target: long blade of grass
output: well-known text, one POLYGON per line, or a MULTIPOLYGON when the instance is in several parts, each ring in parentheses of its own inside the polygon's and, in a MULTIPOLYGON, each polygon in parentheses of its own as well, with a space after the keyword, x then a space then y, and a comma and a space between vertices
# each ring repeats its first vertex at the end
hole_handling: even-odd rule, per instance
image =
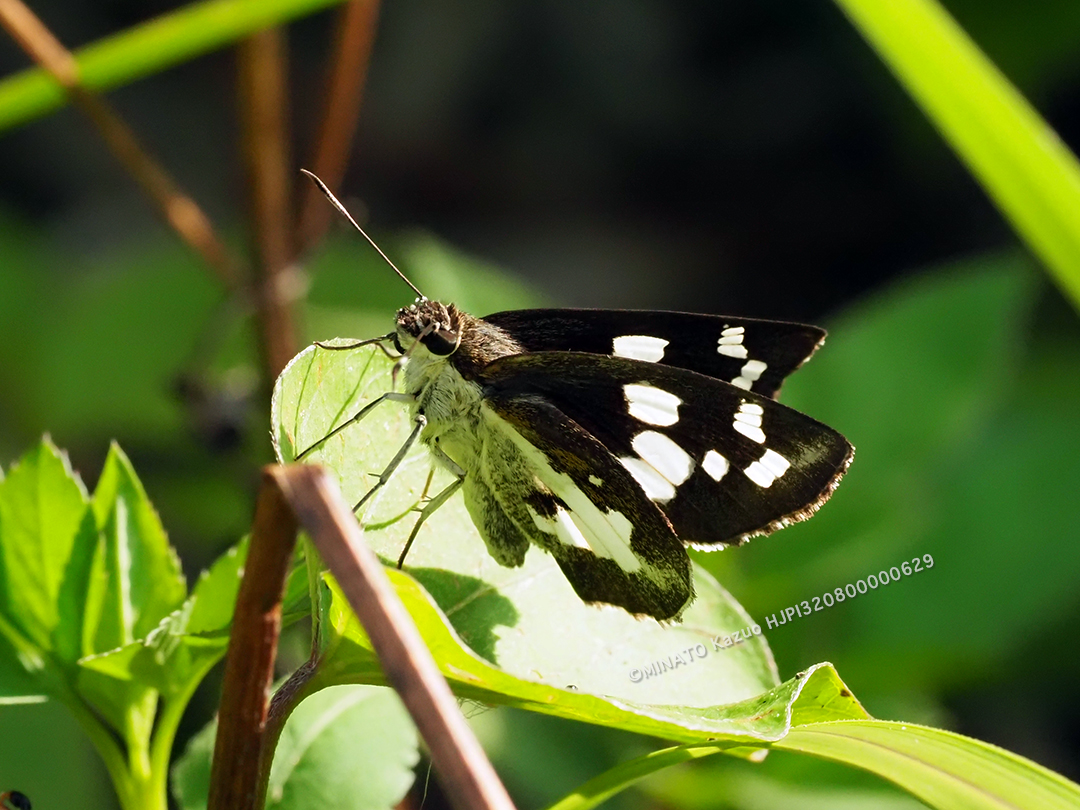
MULTIPOLYGON (((192 4, 79 49, 75 53, 82 85, 89 90, 104 91, 126 84, 230 43, 261 29, 278 25, 336 4, 342 0, 208 0, 192 4)), ((0 132, 44 115, 64 105, 66 97, 60 85, 42 70, 36 68, 22 71, 0 82, 0 132)))
POLYGON ((1039 114, 935 0, 835 0, 954 149, 1027 245, 1042 261, 1068 297, 1080 309, 1080 163, 1039 114))
MULTIPOLYGON (((1031 761, 994 746, 952 732, 915 725, 869 719, 807 723, 793 726, 787 736, 768 747, 809 754, 864 769, 898 785, 931 807, 941 810, 1067 810, 1078 806, 1080 786, 1031 761)), ((732 749, 729 740, 689 744, 657 751, 619 765, 589 781, 547 810, 590 810, 637 781, 664 768, 732 749)))

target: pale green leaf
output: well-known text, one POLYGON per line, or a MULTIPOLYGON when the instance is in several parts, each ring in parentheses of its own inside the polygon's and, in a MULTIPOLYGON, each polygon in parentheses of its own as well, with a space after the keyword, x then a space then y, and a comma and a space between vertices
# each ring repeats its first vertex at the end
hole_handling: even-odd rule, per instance
MULTIPOLYGON (((474 652, 516 676, 558 687, 612 696, 637 703, 711 706, 742 701, 774 686, 778 679, 764 638, 749 631, 755 621, 706 573, 696 570, 697 599, 681 624, 664 626, 652 620, 639 620, 616 608, 583 605, 551 557, 532 548, 522 569, 502 568, 489 556, 460 498, 455 496, 424 525, 408 558, 407 571, 427 590, 460 639, 474 652), (741 630, 751 639, 723 649, 716 645, 741 630), (661 660, 673 668, 659 677, 645 676, 661 660), (551 622, 552 611, 558 611, 559 623, 551 622)), ((310 347, 291 362, 276 386, 273 411, 278 456, 287 461, 391 387, 391 360, 372 347, 342 352, 310 347)), ((309 457, 338 474, 345 497, 355 503, 371 484, 371 472, 378 472, 393 456, 410 431, 411 421, 403 405, 386 401, 360 423, 351 425, 309 457)), ((390 483, 373 499, 364 517, 369 543, 387 561, 396 559, 413 525, 411 510, 418 502, 431 466, 426 449, 417 446, 404 460, 390 483)), ((409 606, 425 614, 421 632, 443 635, 446 631, 424 599, 414 598, 409 606)), ((441 471, 434 476, 432 494, 449 483, 449 476, 441 471)), ((413 580, 401 576, 399 588, 416 592, 413 580)))

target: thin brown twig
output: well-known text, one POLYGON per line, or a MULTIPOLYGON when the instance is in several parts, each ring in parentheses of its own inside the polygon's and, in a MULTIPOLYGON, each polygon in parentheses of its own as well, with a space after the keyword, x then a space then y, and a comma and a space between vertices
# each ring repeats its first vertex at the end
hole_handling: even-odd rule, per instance
POLYGON ((270 385, 298 349, 293 305, 302 283, 300 272, 293 264, 294 255, 290 201, 290 173, 286 76, 286 45, 283 33, 277 29, 267 29, 246 39, 238 45, 238 94, 243 133, 243 148, 249 181, 251 213, 256 246, 255 301, 261 338, 260 343, 267 381, 270 385))
POLYGON ((312 688, 319 662, 310 662, 289 679, 287 693, 274 695, 275 716, 268 711, 268 694, 281 622, 282 601, 298 528, 304 528, 320 551, 368 635, 390 685, 396 689, 426 743, 446 794, 456 810, 514 810, 513 804, 460 711, 454 697, 374 552, 365 544, 355 517, 332 479, 320 467, 299 465, 265 467, 228 650, 207 810, 261 810, 264 804, 273 746, 290 709, 312 688))
POLYGON ((104 99, 82 86, 76 59, 21 0, 0 0, 0 23, 23 50, 61 85, 76 108, 88 117, 113 154, 153 201, 165 220, 190 247, 200 255, 231 290, 240 285, 239 265, 216 234, 209 219, 193 199, 184 193, 176 182, 139 142, 135 134, 104 99))
POLYGON ((226 660, 207 810, 254 810, 261 807, 266 787, 260 768, 263 752, 269 692, 281 623, 282 599, 297 532, 296 517, 269 468, 264 474, 235 611, 226 660))
POLYGON ((365 543, 354 515, 329 474, 316 466, 298 465, 270 470, 274 478, 338 582, 368 636, 391 686, 397 691, 430 751, 432 762, 447 796, 457 810, 514 810, 510 798, 464 718, 453 695, 374 552, 365 543))
MULTIPOLYGON (((339 188, 344 175, 357 126, 364 88, 374 40, 380 0, 350 0, 340 8, 336 18, 334 47, 328 61, 325 102, 313 151, 308 168, 323 179, 332 188, 339 188)), ((297 226, 296 246, 301 253, 312 247, 325 235, 333 213, 316 189, 305 184, 297 226)))

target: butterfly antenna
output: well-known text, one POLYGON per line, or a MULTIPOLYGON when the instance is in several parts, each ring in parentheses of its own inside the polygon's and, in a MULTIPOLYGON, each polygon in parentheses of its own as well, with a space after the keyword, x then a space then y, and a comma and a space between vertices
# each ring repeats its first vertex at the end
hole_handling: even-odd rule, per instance
POLYGON ((299 169, 302 173, 308 176, 333 205, 371 245, 395 272, 417 295, 420 299, 427 300, 426 296, 409 280, 372 239, 359 225, 343 205, 335 196, 321 179, 313 173, 305 169, 299 169))

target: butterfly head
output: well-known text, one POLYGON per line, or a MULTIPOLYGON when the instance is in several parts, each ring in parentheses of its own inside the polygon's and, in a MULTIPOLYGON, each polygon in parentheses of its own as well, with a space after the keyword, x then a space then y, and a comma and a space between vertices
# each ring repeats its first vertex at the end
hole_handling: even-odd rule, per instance
POLYGON ((447 357, 457 350, 461 342, 463 325, 461 312, 452 304, 448 305, 425 299, 418 299, 415 303, 398 311, 396 318, 396 339, 400 349, 407 352, 415 342, 419 341, 428 352, 437 357, 447 357))

